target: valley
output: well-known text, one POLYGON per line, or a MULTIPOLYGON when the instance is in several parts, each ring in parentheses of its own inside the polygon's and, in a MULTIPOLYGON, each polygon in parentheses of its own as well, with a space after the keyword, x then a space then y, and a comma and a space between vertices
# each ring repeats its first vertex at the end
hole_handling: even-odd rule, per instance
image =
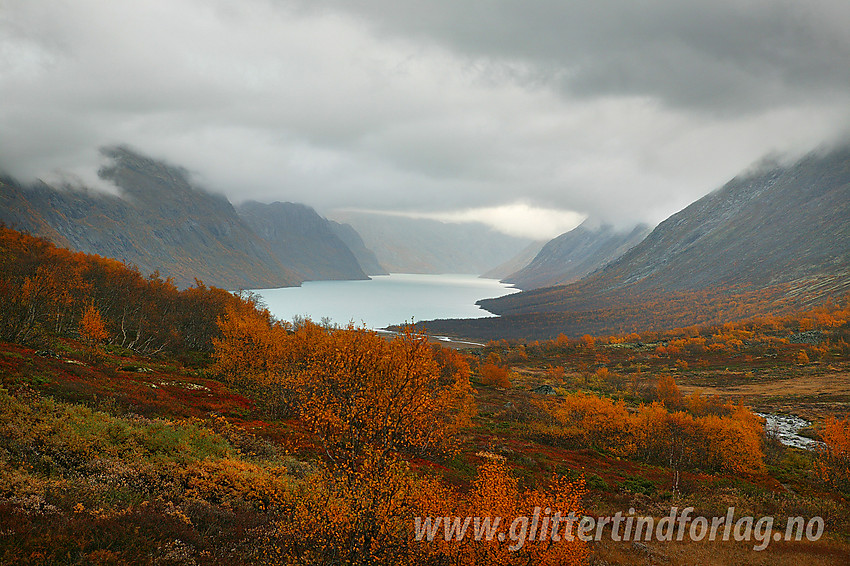
POLYGON ((850 3, 845 1, 461 2, 290 0, 107 2, 100 0, 0 2, 0 566, 850 566, 850 3))
POLYGON ((848 152, 815 155, 784 169, 743 175, 650 230, 581 226, 542 245, 510 237, 471 260, 489 237, 484 229, 405 221, 354 227, 328 220, 303 204, 248 202, 235 206, 190 184, 185 172, 123 150, 113 150, 114 168, 103 173, 128 191, 124 197, 3 184, 4 215, 77 250, 91 246, 108 255, 128 254, 167 271, 146 275, 137 265, 58 247, 46 239, 0 226, 0 510, 0 560, 5 563, 290 564, 308 555, 308 562, 435 564, 522 563, 595 564, 794 564, 816 555, 820 564, 845 564, 850 550, 850 285, 847 266, 848 152), (555 545, 528 539, 521 548, 472 540, 423 545, 410 532, 413 516, 494 515, 516 522, 552 505, 600 519, 596 538, 555 545), (796 520, 824 525, 818 537, 765 539, 759 549, 750 540, 625 541, 600 521, 627 509, 655 522, 674 509, 689 509, 700 517, 765 516, 789 533, 796 520), (386 266, 433 272, 460 265, 482 270, 496 264, 490 279, 446 274, 383 274, 386 266), (256 283, 254 292, 233 293, 201 281, 198 274, 229 285, 256 283), (139 221, 123 224, 129 237, 115 238, 118 218, 134 215, 139 221), (134 248, 138 235, 158 244, 134 248), (495 315, 475 319, 481 305, 495 315))
MULTIPOLYGON (((170 320, 179 338, 156 353, 140 354, 92 331, 27 339, 40 345, 0 342, 0 442, 4 452, 0 476, 2 514, 0 556, 4 562, 54 563, 59 560, 137 563, 189 560, 199 564, 283 563, 307 547, 319 557, 340 552, 338 529, 357 535, 345 517, 358 516, 357 501, 381 502, 401 494, 378 487, 386 482, 413 482, 403 511, 368 518, 365 529, 395 525, 401 534, 381 542, 374 552, 404 552, 415 565, 451 556, 464 561, 468 547, 460 544, 433 549, 406 537, 411 513, 450 513, 446 505, 489 505, 475 498, 483 477, 495 482, 506 478, 517 508, 504 514, 529 512, 524 497, 546 498, 540 490, 553 477, 582 482, 581 513, 602 517, 630 507, 641 516, 664 516, 671 507, 694 507, 696 515, 721 516, 732 505, 741 513, 775 516, 781 530, 787 516, 824 517, 827 532, 816 541, 779 541, 754 554, 752 542, 618 542, 610 534, 569 552, 615 564, 793 564, 817 555, 819 564, 844 564, 850 548, 850 501, 845 496, 847 471, 821 451, 790 448, 763 432, 749 410, 800 415, 814 422, 804 434, 845 450, 829 428, 849 415, 850 305, 847 299, 795 315, 665 331, 544 341, 495 341, 470 349, 448 350, 410 334, 389 339, 361 330, 323 329, 304 320, 300 327, 278 326, 249 304, 201 288, 168 300, 204 305, 170 320), (334 421, 342 406, 327 414, 305 397, 283 393, 298 379, 314 388, 318 377, 335 387, 370 387, 368 400, 357 409, 360 419, 395 404, 396 397, 383 397, 382 381, 361 378, 406 351, 458 388, 437 407, 454 407, 460 413, 424 413, 444 426, 461 416, 453 432, 447 432, 448 450, 419 452, 402 443, 388 460, 351 461, 358 468, 404 462, 404 472, 393 467, 350 487, 323 480, 328 447, 342 450, 364 424, 334 421), (677 433, 690 439, 674 466, 667 457, 677 433), (326 520, 334 527, 326 543, 290 543, 321 536, 326 520), (357 358, 384 348, 389 349, 362 370, 357 358), (311 423, 322 414, 331 419, 333 435, 311 423), (342 515, 328 514, 326 496, 347 510, 342 515), (197 334, 215 317, 221 334, 197 334), (835 466, 835 476, 822 474, 821 465, 835 466), (657 431, 647 439, 641 430, 657 431)), ((475 546, 473 556, 545 558, 550 550, 530 544, 517 554, 497 545, 475 546)), ((102 310, 107 329, 118 311, 102 310)), ((322 408, 336 401, 322 388, 322 408)))
POLYGON ((101 177, 121 187, 119 195, 2 181, 0 218, 31 233, 0 226, 0 560, 5 563, 290 564, 308 554, 307 563, 404 564, 552 563, 589 564, 796 564, 817 555, 820 564, 845 564, 850 551, 850 244, 850 150, 814 153, 792 165, 746 172, 651 229, 644 225, 620 230, 591 220, 545 243, 496 233, 485 225, 349 213, 330 220, 302 203, 247 201, 237 205, 194 184, 186 170, 114 147, 101 177), (657 522, 672 509, 689 509, 703 518, 739 513, 770 518, 782 530, 798 520, 823 523, 822 537, 775 540, 756 550, 751 540, 624 541, 602 523, 594 539, 555 545, 525 539, 523 548, 477 541, 425 545, 410 535, 412 517, 497 514, 514 524, 548 505, 603 519, 627 510, 657 522), (454 268, 491 277, 451 274, 454 268))

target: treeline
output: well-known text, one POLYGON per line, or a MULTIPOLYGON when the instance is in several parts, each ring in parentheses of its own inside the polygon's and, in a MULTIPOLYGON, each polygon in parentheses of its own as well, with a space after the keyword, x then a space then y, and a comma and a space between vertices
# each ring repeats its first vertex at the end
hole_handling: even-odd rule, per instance
POLYGON ((162 352, 212 351, 214 337, 220 335, 216 320, 228 306, 242 304, 243 300, 224 290, 205 286, 198 280, 193 288, 179 290, 170 279, 163 279, 155 273, 147 277, 116 260, 60 248, 45 240, 0 225, 0 340, 47 348, 56 337, 86 338, 124 347, 143 354, 162 352))

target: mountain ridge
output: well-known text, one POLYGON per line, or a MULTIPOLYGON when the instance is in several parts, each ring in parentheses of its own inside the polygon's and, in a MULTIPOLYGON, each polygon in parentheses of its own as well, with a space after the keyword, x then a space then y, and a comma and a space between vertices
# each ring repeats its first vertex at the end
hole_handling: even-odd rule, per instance
POLYGON ((312 208, 302 204, 287 202, 260 203, 255 201, 248 201, 236 207, 237 215, 259 236, 266 241, 275 257, 281 265, 288 266, 300 274, 304 280, 362 280, 368 278, 351 250, 336 234, 327 220, 322 217, 312 208))
POLYGON ((813 153, 793 164, 745 172, 659 224, 644 240, 607 266, 569 285, 542 288, 478 302, 479 306, 502 318, 455 321, 427 321, 429 331, 481 339, 499 337, 550 338, 562 333, 572 336, 650 330, 738 320, 752 316, 773 315, 809 307, 850 292, 850 147, 846 146, 813 153))
POLYGON ((197 278, 208 284, 231 289, 296 286, 308 279, 362 279, 367 278, 350 249, 334 234, 326 219, 305 205, 289 216, 298 220, 287 239, 282 236, 287 226, 278 224, 274 241, 259 237, 225 196, 209 192, 192 182, 186 169, 144 156, 125 146, 114 146, 101 150, 110 163, 99 170, 100 177, 118 187, 120 193, 116 195, 84 188, 54 187, 40 181, 26 187, 9 178, 0 178, 0 222, 47 238, 58 245, 79 251, 111 257, 136 266, 142 273, 159 273, 174 280, 179 287, 191 286, 197 278), (297 249, 281 249, 293 245, 297 249))
MULTIPOLYGON (((839 276, 846 280, 850 275, 850 146, 824 154, 811 154, 793 165, 739 176, 662 222, 639 244, 592 276, 575 284, 572 290, 611 294, 628 287, 631 292, 659 289, 670 291, 689 291, 714 287, 748 285, 758 288, 812 278, 839 276)), ((542 305, 538 298, 548 294, 546 312, 572 310, 574 302, 558 304, 556 287, 482 301, 481 305, 494 314, 528 313, 530 299, 536 309, 542 305)))
POLYGON ((501 280, 524 290, 567 284, 577 281, 614 261, 645 238, 652 231, 646 224, 640 224, 630 230, 624 231, 615 230, 613 226, 607 225, 591 228, 585 223, 553 239, 545 244, 530 263, 501 280))

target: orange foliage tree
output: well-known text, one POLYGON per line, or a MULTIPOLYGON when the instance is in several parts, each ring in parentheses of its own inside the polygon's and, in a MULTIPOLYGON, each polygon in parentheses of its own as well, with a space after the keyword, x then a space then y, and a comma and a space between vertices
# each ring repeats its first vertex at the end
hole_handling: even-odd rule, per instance
POLYGON ((815 465, 815 469, 819 477, 826 483, 835 489, 850 494, 850 418, 838 419, 830 416, 825 422, 821 436, 824 444, 819 450, 818 458, 815 465))
POLYGON ((91 345, 97 344, 107 339, 108 335, 105 324, 98 309, 92 304, 88 305, 81 318, 79 328, 80 335, 83 340, 91 345))
POLYGON ((409 328, 390 340, 363 328, 326 328, 305 320, 294 330, 271 319, 267 312, 246 308, 230 310, 219 322, 223 338, 215 341, 216 370, 234 383, 271 393, 279 412, 293 411, 315 435, 330 468, 352 472, 368 462, 386 462, 392 454, 401 451, 416 453, 448 449, 455 433, 468 422, 475 409, 470 387, 468 364, 459 356, 444 353, 437 356, 425 337, 409 328))
POLYGON ((246 302, 228 306, 217 322, 222 336, 213 339, 215 357, 214 372, 221 376, 230 384, 238 387, 252 395, 260 407, 273 416, 281 417, 289 413, 292 394, 287 383, 280 379, 284 366, 284 350, 290 326, 274 320, 267 309, 258 308, 255 302, 249 298, 246 302))
POLYGON ((408 329, 388 341, 372 331, 352 327, 330 330, 307 325, 295 332, 290 338, 288 368, 283 377, 297 393, 295 401, 300 417, 318 437, 331 467, 346 470, 357 469, 366 459, 382 462, 393 452, 401 450, 419 452, 450 449, 451 439, 460 428, 468 424, 475 409, 468 377, 463 370, 448 376, 443 375, 425 336, 408 329))
POLYGON ((485 363, 480 368, 481 377, 484 384, 507 389, 511 387, 512 385, 509 378, 509 373, 507 368, 493 363, 485 363))
POLYGON ((673 408, 681 406, 682 402, 682 395, 673 377, 668 374, 661 374, 658 378, 656 388, 656 393, 659 399, 665 406, 673 408))

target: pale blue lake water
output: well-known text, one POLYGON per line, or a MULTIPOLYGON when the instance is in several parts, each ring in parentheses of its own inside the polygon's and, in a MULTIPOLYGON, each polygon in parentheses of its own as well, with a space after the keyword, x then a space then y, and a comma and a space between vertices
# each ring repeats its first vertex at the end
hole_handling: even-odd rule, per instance
POLYGON ((323 317, 329 317, 335 323, 343 325, 352 320, 355 324, 377 329, 406 322, 445 318, 473 318, 494 316, 474 305, 477 300, 502 296, 520 291, 492 279, 481 279, 473 275, 453 275, 392 274, 388 276, 374 276, 369 281, 324 281, 306 282, 300 287, 254 290, 261 296, 271 312, 277 319, 290 320, 296 315, 308 316, 318 323, 323 317))

